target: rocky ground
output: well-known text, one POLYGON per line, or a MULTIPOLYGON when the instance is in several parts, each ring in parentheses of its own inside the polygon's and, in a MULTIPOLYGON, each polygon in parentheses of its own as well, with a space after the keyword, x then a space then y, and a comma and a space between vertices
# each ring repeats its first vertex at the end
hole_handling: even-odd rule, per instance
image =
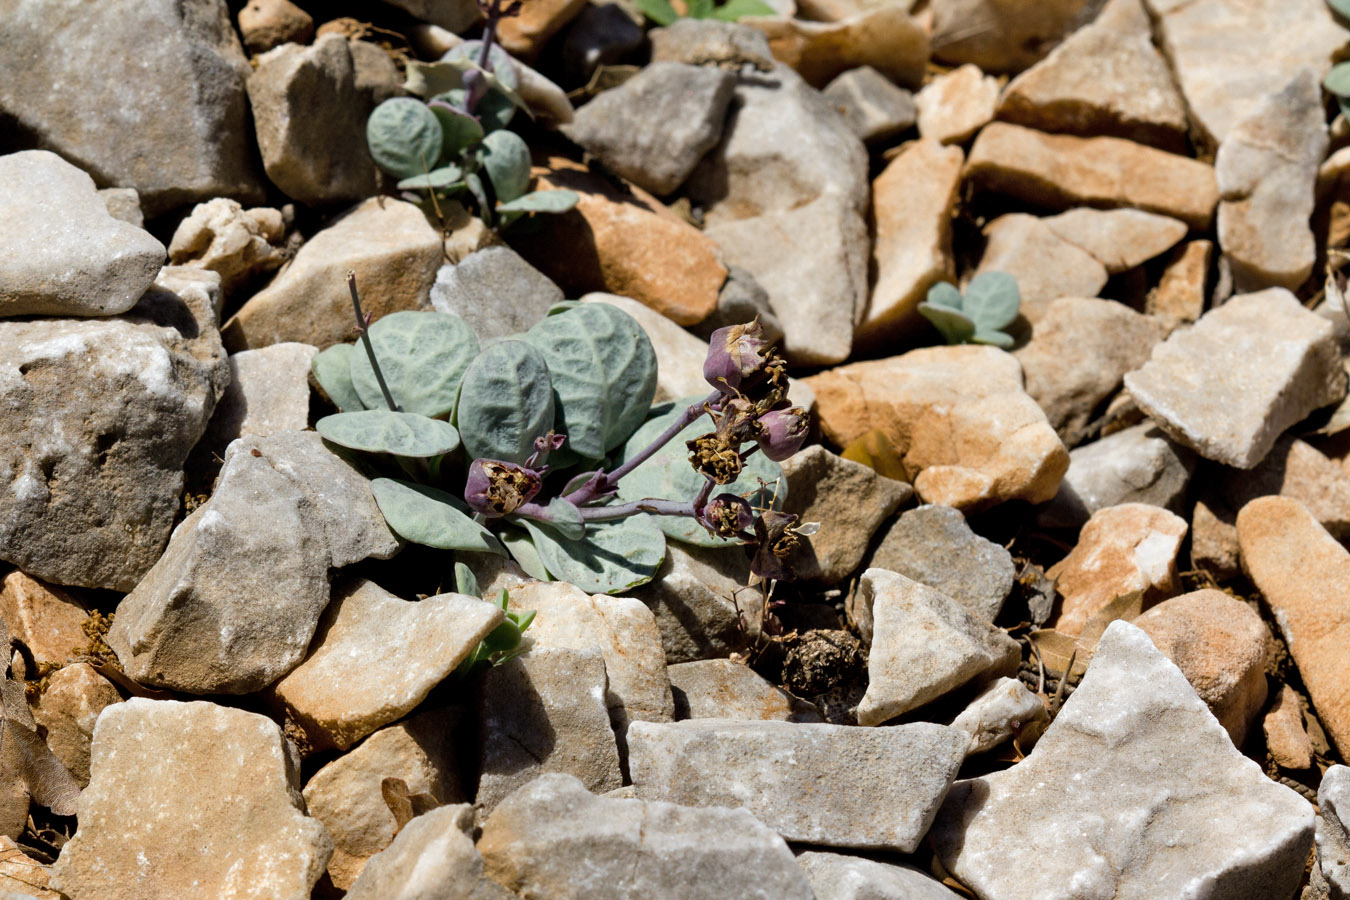
POLYGON ((776 15, 655 27, 625 2, 527 0, 498 36, 517 62, 537 185, 577 191, 576 209, 495 230, 451 201, 428 213, 374 166, 364 123, 379 102, 403 94, 408 61, 436 59, 482 29, 469 0, 328 4, 279 0, 14 0, 0 15, 0 614, 5 650, 0 741, 0 898, 658 898, 1086 900, 1281 900, 1350 897, 1350 839, 1339 806, 1350 803, 1350 550, 1350 320, 1342 271, 1350 241, 1350 129, 1320 82, 1350 43, 1350 28, 1319 0, 770 0, 776 15), (767 603, 742 551, 670 544, 658 578, 619 597, 533 579, 494 556, 463 554, 485 592, 536 613, 522 656, 469 678, 456 667, 503 618, 497 605, 446 590, 446 553, 402 543, 387 527, 365 478, 311 429, 332 407, 309 372, 316 351, 353 338, 347 272, 355 271, 372 316, 423 308, 462 316, 482 341, 522 332, 565 296, 618 306, 640 322, 659 357, 658 400, 702 394, 707 335, 758 313, 792 363, 792 398, 813 410, 813 441, 783 465, 786 509, 820 526, 797 582, 777 582, 767 603), (934 283, 1011 273, 1022 295, 1011 348, 947 344, 916 310, 934 283))

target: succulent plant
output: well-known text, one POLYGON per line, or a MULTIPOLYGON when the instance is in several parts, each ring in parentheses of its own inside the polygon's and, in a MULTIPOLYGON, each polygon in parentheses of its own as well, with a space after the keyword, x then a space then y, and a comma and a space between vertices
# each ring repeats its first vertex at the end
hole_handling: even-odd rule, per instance
MULTIPOLYGON (((1350 62, 1342 62, 1332 67, 1323 80, 1323 86, 1331 94, 1336 97, 1341 114, 1350 118, 1350 86, 1350 62)), ((1341 15, 1350 17, 1350 0, 1346 2, 1333 5, 1341 15)))
POLYGON ((928 290, 927 301, 918 305, 918 311, 941 332, 949 344, 970 343, 988 344, 1007 349, 1013 345, 1014 339, 1002 330, 1017 318, 1020 302, 1020 294, 1015 278, 1003 272, 987 272, 975 276, 968 285, 964 296, 951 283, 939 282, 928 290))
POLYGON ((683 17, 668 0, 637 0, 636 5, 646 17, 658 25, 669 26, 682 17, 694 19, 715 19, 730 22, 736 22, 745 17, 778 15, 777 11, 762 0, 727 0, 719 5, 713 0, 685 0, 683 17))

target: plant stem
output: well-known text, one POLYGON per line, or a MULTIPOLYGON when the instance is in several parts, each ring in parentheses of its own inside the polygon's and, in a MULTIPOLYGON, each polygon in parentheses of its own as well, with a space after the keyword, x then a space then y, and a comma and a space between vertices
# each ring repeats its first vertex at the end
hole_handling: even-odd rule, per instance
MULTIPOLYGON (((691 517, 696 514, 693 503, 662 499, 648 498, 612 506, 588 507, 579 510, 584 522, 589 523, 611 521, 642 513, 691 517)), ((547 507, 534 502, 523 504, 515 510, 515 515, 523 516, 550 524, 554 520, 547 507)))
POLYGON ((354 270, 349 270, 346 277, 357 322, 357 328, 385 401, 391 411, 397 412, 401 411, 393 399, 377 361, 368 333, 367 320, 361 310, 359 294, 356 283, 356 276, 354 270))

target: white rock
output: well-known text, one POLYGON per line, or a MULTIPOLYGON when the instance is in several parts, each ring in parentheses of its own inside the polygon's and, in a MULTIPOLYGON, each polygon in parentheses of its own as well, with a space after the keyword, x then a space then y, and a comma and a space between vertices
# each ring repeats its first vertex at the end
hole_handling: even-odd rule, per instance
POLYGON ((510 900, 516 896, 483 875, 483 860, 472 843, 473 811, 471 805, 461 804, 427 812, 409 821, 387 849, 372 857, 362 875, 346 894, 346 900, 510 900))
POLYGON ((959 896, 931 877, 913 868, 840 854, 811 850, 797 855, 797 862, 806 873, 818 900, 956 900, 959 896))
POLYGON ((1046 721, 1047 713, 1043 701, 1016 678, 1003 677, 997 680, 975 698, 951 723, 951 727, 964 731, 971 736, 967 755, 986 751, 1016 735, 1022 728, 1031 723, 1046 721))
POLYGON ((993 119, 1000 90, 998 79, 985 75, 978 66, 967 64, 933 79, 915 96, 918 129, 921 136, 947 144, 960 144, 972 137, 978 130, 993 119))
POLYGON ((1316 830, 1318 865, 1331 891, 1331 900, 1343 900, 1350 895, 1350 835, 1347 831, 1346 819, 1350 817, 1350 768, 1343 765, 1333 765, 1324 772, 1318 792, 1318 804, 1321 811, 1316 830))

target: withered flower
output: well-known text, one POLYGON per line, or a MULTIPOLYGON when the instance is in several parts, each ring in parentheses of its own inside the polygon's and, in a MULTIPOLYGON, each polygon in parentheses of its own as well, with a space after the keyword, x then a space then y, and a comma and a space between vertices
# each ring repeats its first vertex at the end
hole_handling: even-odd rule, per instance
POLYGON ((722 485, 730 483, 738 477, 742 469, 743 461, 737 446, 730 444, 716 432, 706 434, 685 443, 690 452, 689 461, 694 468, 717 484, 722 485))
POLYGON ((753 523, 757 546, 751 562, 751 572, 766 579, 781 580, 791 580, 796 578, 792 565, 800 553, 807 549, 805 538, 815 533, 818 527, 816 523, 797 524, 798 515, 768 509, 753 523))
POLYGON ((499 517, 512 513, 523 504, 528 502, 539 492, 542 483, 538 473, 522 466, 500 460, 476 459, 469 468, 465 491, 465 500, 472 509, 489 517, 499 517))
POLYGON ((704 508, 699 517, 700 523, 714 535, 727 539, 735 539, 741 537, 752 526, 754 518, 753 511, 747 500, 733 494, 723 493, 712 499, 704 508))

